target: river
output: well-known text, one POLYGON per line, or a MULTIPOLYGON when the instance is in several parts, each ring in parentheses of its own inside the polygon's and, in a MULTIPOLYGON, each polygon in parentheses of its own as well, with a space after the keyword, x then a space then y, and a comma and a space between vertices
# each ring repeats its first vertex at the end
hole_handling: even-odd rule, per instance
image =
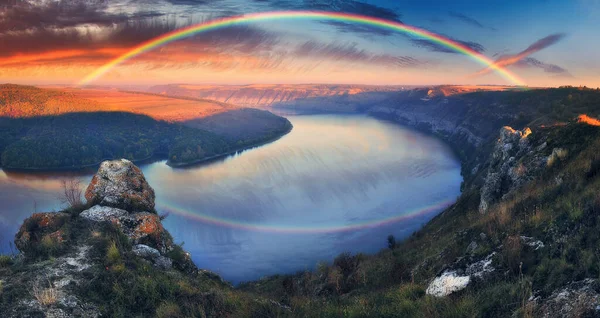
MULTIPOLYGON (((236 283, 278 273, 287 273, 314 268, 319 261, 330 261, 338 254, 345 251, 371 253, 385 247, 387 235, 392 234, 398 239, 405 238, 454 201, 460 193, 460 163, 449 148, 439 140, 404 127, 364 116, 336 115, 287 116, 294 126, 292 132, 276 141, 211 163, 185 168, 171 168, 161 161, 140 165, 156 195, 158 212, 170 214, 163 222, 177 242, 182 242, 198 266, 216 272, 227 280, 236 283)), ((6 252, 21 222, 33 212, 59 210, 62 204, 58 199, 62 180, 69 176, 76 176, 87 186, 94 171, 41 173, 20 173, 0 171, 0 249, 6 252)))

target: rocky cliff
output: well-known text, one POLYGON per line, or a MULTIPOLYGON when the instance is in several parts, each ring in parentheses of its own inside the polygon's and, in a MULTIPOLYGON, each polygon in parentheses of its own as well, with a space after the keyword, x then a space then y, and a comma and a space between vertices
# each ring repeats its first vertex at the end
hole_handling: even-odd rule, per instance
MULTIPOLYGON (((160 291, 159 299, 139 299, 130 304, 116 304, 111 301, 131 301, 137 297, 148 297, 149 289, 131 299, 123 293, 138 293, 137 288, 166 288, 151 281, 145 281, 138 275, 147 275, 150 280, 172 279, 175 286, 179 280, 205 284, 208 279, 215 286, 226 286, 217 275, 197 269, 186 252, 173 242, 171 235, 162 226, 160 217, 154 210, 154 191, 146 181, 140 169, 126 159, 103 162, 84 194, 88 201, 84 207, 67 212, 49 213, 37 213, 25 220, 15 238, 15 244, 21 253, 12 258, 5 258, 6 263, 0 269, 0 277, 2 284, 2 300, 0 308, 3 317, 98 317, 104 315, 127 314, 126 306, 142 306, 130 312, 149 310, 140 304, 151 301, 156 303, 147 306, 160 306, 162 300, 168 299, 168 291, 160 291), (106 296, 106 292, 115 294, 106 296), (120 299, 113 297, 120 294, 120 299)), ((203 308, 200 303, 211 296, 198 294, 187 297, 197 298, 199 309, 195 313, 225 310, 222 308, 203 308)), ((154 315, 154 311, 145 313, 154 315)), ((209 287, 204 292, 209 293, 209 287)))

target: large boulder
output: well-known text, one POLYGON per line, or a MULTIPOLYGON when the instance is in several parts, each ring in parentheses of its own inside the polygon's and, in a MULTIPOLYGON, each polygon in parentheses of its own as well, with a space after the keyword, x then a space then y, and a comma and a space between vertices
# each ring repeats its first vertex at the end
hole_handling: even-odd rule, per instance
POLYGON ((93 178, 85 193, 85 197, 89 204, 113 207, 126 210, 131 212, 140 211, 155 212, 155 195, 154 191, 147 182, 141 170, 128 160, 124 159, 108 161, 102 163, 98 171, 93 178))

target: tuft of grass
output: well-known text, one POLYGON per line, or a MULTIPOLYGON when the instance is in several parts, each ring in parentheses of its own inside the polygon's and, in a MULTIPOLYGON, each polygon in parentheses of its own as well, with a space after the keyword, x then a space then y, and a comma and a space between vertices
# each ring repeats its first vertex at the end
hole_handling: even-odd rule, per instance
POLYGON ((56 303, 58 299, 58 294, 57 289, 53 287, 52 283, 49 280, 48 283, 49 287, 44 287, 37 284, 32 287, 32 294, 39 304, 43 306, 48 306, 52 305, 56 303))
POLYGON ((121 255, 119 250, 115 242, 113 240, 109 245, 107 249, 106 256, 106 260, 109 265, 115 265, 121 262, 121 255))

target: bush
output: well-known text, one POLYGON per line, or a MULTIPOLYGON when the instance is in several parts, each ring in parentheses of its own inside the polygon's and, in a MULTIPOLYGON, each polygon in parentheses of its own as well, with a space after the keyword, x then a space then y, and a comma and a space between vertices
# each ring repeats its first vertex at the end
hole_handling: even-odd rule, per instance
POLYGON ((13 264, 13 258, 7 255, 0 255, 0 268, 4 268, 9 266, 13 264))

